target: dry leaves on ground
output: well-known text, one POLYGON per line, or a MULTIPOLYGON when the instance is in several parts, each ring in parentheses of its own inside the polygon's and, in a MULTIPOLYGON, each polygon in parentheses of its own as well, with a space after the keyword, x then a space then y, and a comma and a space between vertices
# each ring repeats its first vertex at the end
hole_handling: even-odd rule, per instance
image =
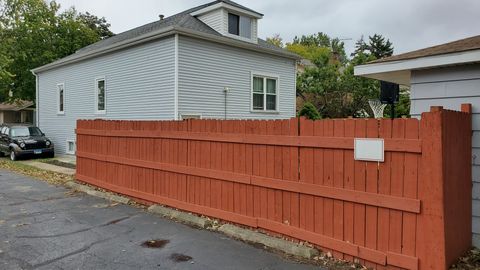
POLYGON ((476 270, 480 269, 480 249, 476 248, 470 250, 466 255, 458 260, 450 269, 453 270, 476 270))
POLYGON ((73 176, 63 174, 49 171, 43 170, 30 166, 20 163, 11 161, 7 159, 2 159, 0 162, 0 168, 2 168, 10 170, 45 181, 51 184, 57 185, 61 185, 68 181, 73 180, 73 176))

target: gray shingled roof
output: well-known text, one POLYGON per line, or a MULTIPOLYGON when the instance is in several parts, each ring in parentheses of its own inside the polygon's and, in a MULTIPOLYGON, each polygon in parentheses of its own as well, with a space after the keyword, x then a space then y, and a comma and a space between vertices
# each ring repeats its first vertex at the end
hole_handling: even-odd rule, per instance
POLYGON ((80 49, 75 53, 47 65, 40 67, 34 70, 39 70, 47 66, 51 67, 52 66, 87 56, 98 51, 99 52, 103 50, 139 37, 143 35, 158 32, 176 27, 189 30, 201 34, 205 34, 220 37, 226 40, 230 40, 242 43, 255 49, 255 48, 296 58, 296 55, 283 49, 270 44, 260 38, 256 44, 241 41, 226 37, 224 37, 219 33, 195 17, 190 15, 190 13, 200 10, 209 6, 223 2, 255 13, 263 16, 262 14, 247 8, 232 1, 228 0, 217 0, 212 2, 196 7, 157 21, 120 33, 114 36, 100 41, 80 49))
POLYGON ((480 49, 480 35, 476 36, 470 37, 451 42, 430 47, 405 53, 384 58, 369 62, 372 63, 379 63, 406 60, 424 57, 439 55, 461 52, 467 51, 476 50, 480 49))

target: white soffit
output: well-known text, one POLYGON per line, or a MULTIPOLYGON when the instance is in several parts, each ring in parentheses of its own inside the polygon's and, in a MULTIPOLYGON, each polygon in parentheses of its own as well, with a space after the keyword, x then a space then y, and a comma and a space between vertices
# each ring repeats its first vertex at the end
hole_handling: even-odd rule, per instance
POLYGON ((394 82, 405 85, 410 85, 410 70, 422 69, 445 66, 464 64, 475 62, 480 62, 480 50, 469 51, 431 56, 402 60, 387 62, 374 63, 357 66, 354 69, 354 75, 388 81, 394 82))

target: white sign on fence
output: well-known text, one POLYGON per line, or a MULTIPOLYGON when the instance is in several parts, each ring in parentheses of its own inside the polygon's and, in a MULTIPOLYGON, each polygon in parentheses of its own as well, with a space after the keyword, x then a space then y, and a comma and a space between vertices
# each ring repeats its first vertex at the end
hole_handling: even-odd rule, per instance
POLYGON ((354 138, 354 156, 355 160, 371 161, 384 162, 384 139, 368 138, 354 138))

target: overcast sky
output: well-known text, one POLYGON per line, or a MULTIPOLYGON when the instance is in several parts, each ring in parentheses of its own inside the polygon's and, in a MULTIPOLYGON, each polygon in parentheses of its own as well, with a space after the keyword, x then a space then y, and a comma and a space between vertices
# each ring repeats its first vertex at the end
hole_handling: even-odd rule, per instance
MULTIPOLYGON (((367 36, 376 33, 382 34, 393 42, 396 54, 480 34, 480 0, 474 0, 238 0, 236 2, 264 14, 264 18, 259 23, 259 37, 265 38, 278 32, 285 41, 290 41, 297 35, 316 33, 320 31, 342 39, 352 39, 344 41, 348 52, 352 51, 355 41, 362 35, 367 36)), ((64 9, 74 5, 78 10, 83 12, 87 11, 100 17, 104 16, 111 25, 111 29, 114 33, 118 33, 157 20, 160 13, 169 16, 198 5, 210 2, 209 0, 57 0, 64 9)))

